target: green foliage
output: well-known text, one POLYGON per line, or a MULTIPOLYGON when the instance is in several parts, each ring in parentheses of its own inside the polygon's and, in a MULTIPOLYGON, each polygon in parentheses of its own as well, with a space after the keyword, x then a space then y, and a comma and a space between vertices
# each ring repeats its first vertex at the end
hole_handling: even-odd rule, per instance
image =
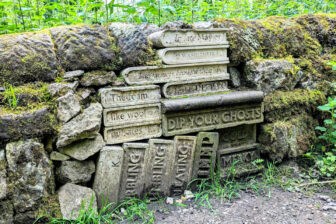
POLYGON ((10 108, 15 109, 18 105, 18 100, 16 96, 15 92, 12 85, 10 84, 6 84, 5 82, 4 89, 5 87, 4 98, 6 99, 7 103, 10 108))
POLYGON ((245 0, 148 0, 138 0, 134 1, 128 0, 2 0, 0 3, 0 34, 18 32, 39 30, 46 27, 83 23, 103 24, 115 21, 135 22, 136 23, 147 22, 151 23, 162 24, 168 21, 180 20, 188 22, 204 21, 215 18, 232 18, 253 19, 262 18, 275 15, 280 16, 290 16, 317 12, 330 13, 336 12, 336 5, 334 0, 245 0))
POLYGON ((331 65, 333 70, 336 71, 336 62, 332 61, 331 61, 327 64, 330 65, 331 65))

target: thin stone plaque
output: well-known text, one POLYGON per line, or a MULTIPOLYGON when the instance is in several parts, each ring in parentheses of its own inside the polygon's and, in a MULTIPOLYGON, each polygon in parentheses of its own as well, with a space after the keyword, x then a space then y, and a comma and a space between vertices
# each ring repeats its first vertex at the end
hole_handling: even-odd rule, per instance
POLYGON ((198 64, 174 65, 152 66, 148 66, 132 67, 124 69, 121 73, 127 84, 131 85, 156 84, 171 82, 183 81, 203 79, 216 78, 225 80, 230 78, 227 69, 227 65, 229 62, 228 58, 226 61, 221 62, 198 64))
POLYGON ((109 144, 115 144, 134 141, 145 139, 153 138, 157 137, 161 137, 162 133, 161 125, 160 123, 152 122, 154 123, 142 124, 138 124, 130 126, 121 126, 109 127, 105 127, 104 132, 104 138, 106 143, 109 144))
POLYGON ((194 154, 196 143, 196 136, 175 136, 174 140, 176 155, 175 153, 174 168, 171 186, 170 191, 171 196, 177 196, 182 194, 187 185, 191 180, 192 174, 194 154))
POLYGON ((160 87, 155 85, 151 85, 147 86, 125 87, 120 87, 106 88, 100 89, 99 92, 101 96, 101 102, 104 108, 111 108, 128 106, 145 104, 156 103, 160 101, 161 96, 160 91, 160 87))
POLYGON ((252 144, 256 142, 256 127, 255 123, 250 125, 243 125, 232 128, 226 128, 219 131, 219 149, 222 149, 231 147, 235 147, 246 144, 252 144))
POLYGON ((178 97, 187 96, 191 96, 203 94, 208 94, 212 93, 229 91, 228 86, 228 81, 221 78, 217 78, 213 79, 210 77, 207 79, 191 81, 179 82, 168 83, 163 86, 163 95, 167 98, 178 97))
POLYGON ((174 29, 160 31, 150 34, 149 38, 155 47, 172 47, 195 46, 214 45, 218 45, 229 44, 226 37, 226 33, 227 29, 218 28, 216 29, 180 29, 172 30, 174 29))
POLYGON ((223 62, 228 61, 227 53, 227 49, 230 45, 222 45, 218 46, 211 46, 191 47, 169 48, 161 49, 157 51, 158 56, 162 59, 163 63, 168 65, 177 64, 201 63, 218 62, 223 62))
POLYGON ((124 159, 122 171, 122 178, 120 187, 119 200, 135 197, 134 196, 140 197, 144 194, 145 178, 145 162, 147 159, 148 154, 149 144, 143 143, 123 143, 123 147, 125 151, 124 155, 124 159))
POLYGON ((118 202, 120 181, 121 181, 121 171, 123 162, 124 152, 122 148, 117 146, 105 146, 100 152, 97 164, 93 186, 93 190, 95 191, 98 201, 98 207, 102 208, 106 202, 106 204, 110 203, 114 203, 113 206, 116 206, 118 202))
POLYGON ((152 198, 163 197, 161 196, 169 195, 169 189, 171 181, 173 170, 173 165, 175 157, 174 145, 174 141, 170 140, 158 139, 149 139, 149 152, 146 163, 146 178, 145 185, 146 191, 149 197, 152 198))
POLYGON ((149 104, 147 105, 141 105, 125 107, 117 108, 104 109, 104 125, 107 126, 116 126, 120 125, 139 124, 144 123, 155 122, 160 123, 161 119, 161 104, 149 104))
POLYGON ((197 136, 196 147, 193 168, 193 178, 207 178, 211 177, 211 174, 214 174, 215 168, 216 159, 216 155, 218 148, 219 134, 216 132, 200 132, 197 136))

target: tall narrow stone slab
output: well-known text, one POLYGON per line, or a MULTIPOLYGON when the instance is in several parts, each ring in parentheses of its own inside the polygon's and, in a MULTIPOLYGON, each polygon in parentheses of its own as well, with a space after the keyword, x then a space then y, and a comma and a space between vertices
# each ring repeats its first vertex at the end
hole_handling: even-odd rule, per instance
POLYGON ((226 33, 227 29, 217 28, 219 29, 185 29, 169 30, 165 30, 153 33, 149 37, 154 46, 159 47, 174 47, 193 46, 216 45, 228 44, 226 37, 226 33))
POLYGON ((163 86, 163 95, 167 98, 178 97, 189 96, 193 96, 197 95, 215 93, 229 91, 228 86, 228 82, 227 80, 223 80, 223 78, 212 78, 210 77, 207 79, 191 81, 184 81, 178 82, 168 83, 163 86))
POLYGON ((147 105, 141 105, 118 108, 116 108, 104 109, 104 125, 107 126, 130 125, 131 124, 140 124, 144 123, 155 122, 160 123, 161 119, 161 104, 149 104, 147 105))
POLYGON ((174 141, 170 140, 158 139, 149 139, 149 146, 148 159, 146 162, 146 178, 145 185, 147 194, 150 198, 154 198, 161 197, 165 195, 169 195, 169 189, 171 181, 173 174, 173 165, 175 157, 174 145, 174 141))
POLYGON ((124 152, 121 147, 113 146, 115 147, 109 146, 105 146, 101 151, 98 159, 96 171, 93 185, 93 189, 96 194, 98 203, 98 207, 101 208, 105 205, 110 203, 114 203, 114 206, 118 204, 119 190, 121 179, 121 174, 123 162, 124 152))
POLYGON ((217 132, 200 132, 197 136, 196 147, 193 168, 193 178, 207 178, 211 177, 211 174, 214 174, 215 168, 216 159, 216 155, 218 147, 219 135, 217 132))
POLYGON ((155 84, 171 82, 184 81, 215 78, 226 80, 230 77, 227 70, 228 58, 227 60, 223 59, 222 62, 218 62, 199 64, 172 65, 154 66, 148 66, 132 67, 124 69, 121 73, 127 84, 132 85, 155 84))
POLYGON ((138 124, 130 126, 105 127, 104 132, 104 138, 106 143, 109 144, 115 144, 134 141, 145 139, 148 139, 157 137, 161 137, 162 133, 161 124, 156 122, 152 123, 144 124, 138 124))
POLYGON ((220 130, 219 135, 219 149, 221 149, 240 146, 240 145, 251 144, 255 143, 256 141, 256 127, 255 123, 250 125, 243 125, 231 128, 227 128, 220 130))
POLYGON ((196 145, 196 136, 175 136, 174 141, 175 149, 176 153, 175 156, 173 176, 170 190, 170 194, 173 196, 181 195, 187 186, 187 184, 191 181, 192 175, 193 164, 195 147, 196 145))
POLYGON ((177 64, 201 63, 218 62, 223 62, 228 61, 227 53, 227 49, 230 45, 221 45, 219 46, 211 46, 193 47, 189 47, 169 48, 161 49, 157 51, 158 56, 162 59, 163 63, 168 65, 177 64))
POLYGON ((119 200, 130 198, 136 196, 141 197, 144 191, 145 183, 145 161, 149 160, 146 157, 148 156, 149 144, 141 143, 124 143, 123 147, 125 151, 124 156, 122 171, 122 179, 120 187, 119 200))
POLYGON ((101 97, 101 102, 104 108, 112 108, 128 106, 144 104, 157 103, 160 101, 161 96, 160 91, 160 87, 155 85, 148 86, 125 87, 105 88, 99 90, 101 97))

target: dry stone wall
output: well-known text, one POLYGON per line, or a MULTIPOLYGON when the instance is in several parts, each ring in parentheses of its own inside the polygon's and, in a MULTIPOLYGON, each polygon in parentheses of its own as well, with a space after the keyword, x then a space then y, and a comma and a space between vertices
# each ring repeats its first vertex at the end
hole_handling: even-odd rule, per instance
POLYGON ((219 20, 191 25, 181 22, 169 22, 160 28, 152 24, 131 24, 113 23, 106 27, 95 25, 81 25, 52 28, 42 32, 0 36, 0 212, 0 223, 30 223, 41 214, 70 218, 72 210, 77 214, 81 201, 93 200, 99 210, 104 201, 118 202, 129 197, 147 195, 151 198, 166 195, 178 195, 183 193, 189 181, 195 178, 207 178, 215 169, 220 168, 221 176, 225 178, 233 161, 240 161, 238 175, 247 175, 261 170, 252 162, 261 157, 279 161, 289 158, 294 158, 307 151, 316 140, 314 128, 323 117, 316 109, 331 93, 331 83, 336 80, 336 74, 325 63, 330 60, 336 60, 335 50, 332 44, 335 38, 336 18, 329 15, 309 15, 291 19, 277 17, 254 21, 219 20), (13 84, 18 100, 18 107, 14 109, 8 106, 8 96, 2 87, 5 82, 13 84), (27 167, 34 167, 32 172, 27 172, 27 167), (21 174, 28 178, 21 179, 21 174))

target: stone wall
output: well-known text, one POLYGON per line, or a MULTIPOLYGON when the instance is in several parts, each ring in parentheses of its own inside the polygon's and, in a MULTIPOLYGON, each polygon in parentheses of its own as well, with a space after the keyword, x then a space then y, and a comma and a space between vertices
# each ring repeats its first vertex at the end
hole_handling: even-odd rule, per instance
POLYGON ((72 209, 79 209, 81 199, 90 200, 91 196, 97 194, 98 206, 102 203, 100 194, 105 192, 109 201, 116 201, 134 195, 140 196, 144 193, 174 195, 181 193, 189 179, 196 177, 206 177, 216 164, 221 167, 225 177, 225 169, 234 159, 243 159, 248 164, 261 156, 278 161, 295 157, 307 151, 316 141, 315 127, 324 116, 315 107, 324 103, 332 91, 331 83, 336 80, 336 74, 326 63, 331 60, 336 61, 336 15, 307 15, 290 19, 277 17, 253 21, 230 20, 224 19, 194 24, 170 22, 160 28, 152 24, 134 24, 112 23, 107 26, 91 25, 80 25, 50 28, 39 32, 0 36, 0 85, 9 88, 7 84, 12 84, 18 100, 18 108, 9 107, 10 94, 1 87, 0 100, 0 223, 30 223, 41 214, 69 217, 72 209), (214 28, 227 29, 226 35, 210 42, 205 38, 191 45, 192 39, 161 40, 159 30, 187 28, 209 29, 214 28), (155 176, 155 165, 148 161, 155 161, 163 148, 168 150, 167 158, 161 171, 167 174, 162 183, 171 183, 157 191, 149 178, 155 176), (142 178, 134 183, 128 164, 143 164, 140 169, 133 169, 142 178), (184 151, 178 151, 179 146, 190 150, 187 163, 181 163, 184 151), (227 117, 223 123, 217 120, 217 116, 227 117), (242 122, 229 122, 240 117, 242 122), (181 173, 181 165, 188 174, 181 173), (208 159, 217 156, 217 162, 208 159), (199 125, 192 125, 196 119, 199 125), (253 90, 263 91, 263 95, 253 90))

